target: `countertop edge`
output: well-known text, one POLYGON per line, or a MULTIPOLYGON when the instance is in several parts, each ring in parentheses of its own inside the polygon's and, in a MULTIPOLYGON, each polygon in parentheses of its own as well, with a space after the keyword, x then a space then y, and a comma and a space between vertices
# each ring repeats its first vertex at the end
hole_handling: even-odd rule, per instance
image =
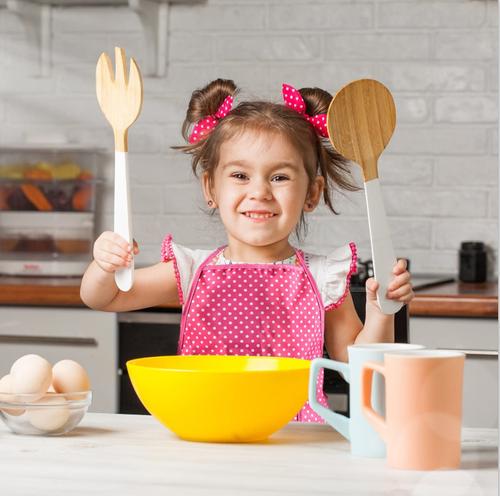
MULTIPOLYGON (((415 298, 409 305, 409 316, 463 317, 480 318, 498 318, 498 297, 493 295, 475 294, 443 294, 422 290, 421 294, 417 291, 415 298)), ((68 282, 63 280, 58 282, 46 283, 19 280, 15 284, 0 281, 0 305, 4 305, 63 307, 86 307, 80 297, 79 284, 74 281, 68 282)), ((177 304, 165 304, 158 307, 171 309, 180 308, 177 304)))
POLYGON ((460 317, 481 318, 498 318, 498 297, 492 297, 457 296, 441 295, 417 295, 410 304, 409 309, 410 316, 460 317))

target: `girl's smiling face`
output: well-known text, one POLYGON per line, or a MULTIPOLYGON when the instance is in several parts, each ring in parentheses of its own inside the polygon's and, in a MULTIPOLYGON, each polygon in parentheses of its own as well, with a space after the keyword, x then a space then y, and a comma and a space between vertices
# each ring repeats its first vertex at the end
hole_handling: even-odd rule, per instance
POLYGON ((248 248, 258 248, 258 252, 265 257, 286 256, 290 254, 289 236, 299 222, 302 211, 313 211, 319 201, 323 187, 323 178, 319 175, 310 187, 303 159, 296 148, 282 134, 253 131, 248 130, 228 140, 220 146, 219 159, 212 182, 206 173, 203 177, 203 183, 205 198, 214 202, 219 211, 228 236, 230 257, 244 261, 256 253, 248 248))

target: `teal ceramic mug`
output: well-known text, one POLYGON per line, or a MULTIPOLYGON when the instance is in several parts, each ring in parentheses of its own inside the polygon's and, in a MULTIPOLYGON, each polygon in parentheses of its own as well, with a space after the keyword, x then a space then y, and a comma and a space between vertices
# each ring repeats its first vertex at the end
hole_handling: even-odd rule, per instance
MULTIPOLYGON (((361 371, 365 362, 372 361, 384 362, 384 352, 421 349, 425 347, 417 344, 393 343, 372 343, 370 344, 356 344, 348 347, 348 363, 340 362, 321 358, 312 360, 309 381, 309 402, 313 410, 351 443, 351 453, 356 456, 371 457, 385 457, 386 451, 384 442, 380 436, 368 422, 362 412, 361 395, 361 371), (330 410, 319 403, 316 398, 316 386, 319 373, 324 368, 339 372, 350 385, 349 402, 350 418, 330 410)), ((383 378, 378 373, 373 375, 372 392, 372 406, 377 413, 384 415, 384 402, 385 394, 383 378)))

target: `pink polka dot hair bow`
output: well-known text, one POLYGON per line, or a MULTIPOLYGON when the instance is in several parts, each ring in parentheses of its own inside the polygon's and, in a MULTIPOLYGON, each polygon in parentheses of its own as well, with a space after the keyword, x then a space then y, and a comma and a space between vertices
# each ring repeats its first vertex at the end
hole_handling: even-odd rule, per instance
POLYGON ((200 120, 195 124, 189 137, 189 143, 195 143, 199 140, 204 137, 212 131, 215 127, 220 119, 224 118, 227 114, 231 111, 234 100, 232 96, 227 96, 223 102, 219 107, 216 113, 200 120))
POLYGON ((326 114, 319 114, 311 116, 305 113, 306 106, 304 101, 300 92, 290 85, 286 84, 282 84, 282 95, 286 106, 291 108, 303 116, 307 121, 311 123, 319 135, 326 138, 328 137, 328 133, 326 121, 326 114))

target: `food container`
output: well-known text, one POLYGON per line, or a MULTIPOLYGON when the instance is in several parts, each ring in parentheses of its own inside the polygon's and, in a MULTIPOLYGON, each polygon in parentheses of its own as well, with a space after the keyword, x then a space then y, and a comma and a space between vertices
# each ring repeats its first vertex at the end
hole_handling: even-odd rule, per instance
POLYGON ((55 393, 47 393, 40 399, 38 395, 28 394, 16 394, 0 393, 0 416, 10 430, 16 434, 57 436, 69 432, 77 426, 85 414, 91 402, 92 395, 90 391, 63 394, 55 393))
POLYGON ((459 279, 461 282, 480 283, 485 282, 487 278, 487 255, 486 248, 483 242, 477 241, 467 241, 461 243, 459 254, 459 279))
POLYGON ((127 362, 127 368, 133 387, 144 406, 156 419, 181 438, 189 441, 237 443, 262 441, 291 421, 307 401, 310 361, 285 357, 231 356, 162 356, 134 359, 127 362))
POLYGON ((41 275, 80 276, 90 261, 93 239, 97 180, 95 174, 99 155, 98 151, 66 148, 56 150, 12 148, 0 150, 0 273, 14 275, 41 275))

